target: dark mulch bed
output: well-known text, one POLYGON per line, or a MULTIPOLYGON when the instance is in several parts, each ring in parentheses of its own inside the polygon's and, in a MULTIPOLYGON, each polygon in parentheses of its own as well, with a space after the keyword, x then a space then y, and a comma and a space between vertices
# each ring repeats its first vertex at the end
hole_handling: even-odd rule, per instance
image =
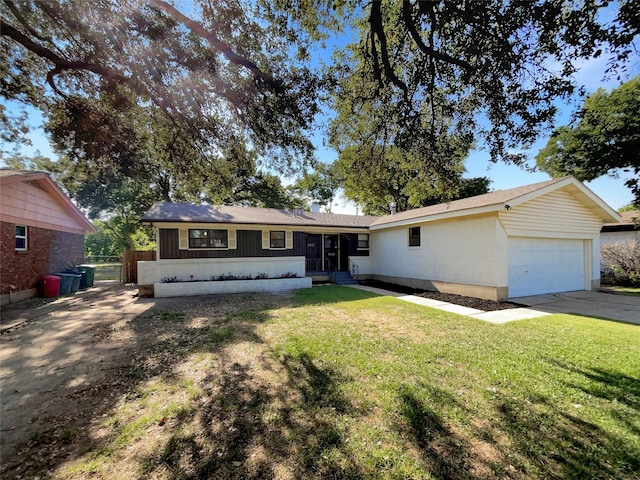
POLYGON ((390 283, 387 283, 373 280, 361 281, 361 284, 373 287, 384 289, 395 292, 409 294, 459 305, 485 311, 491 311, 527 307, 527 305, 520 304, 512 302, 500 302, 459 295, 437 292, 427 291, 390 283))

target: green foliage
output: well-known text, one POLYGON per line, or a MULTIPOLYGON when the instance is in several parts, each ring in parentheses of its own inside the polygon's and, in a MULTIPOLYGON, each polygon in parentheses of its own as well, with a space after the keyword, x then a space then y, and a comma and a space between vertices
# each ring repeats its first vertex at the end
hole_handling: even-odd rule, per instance
POLYGON ((457 155, 451 152, 448 158, 440 157, 438 164, 425 162, 421 152, 406 152, 394 147, 383 149, 372 148, 367 151, 370 155, 377 151, 380 155, 368 156, 363 153, 364 148, 355 146, 344 150, 334 165, 337 173, 341 178, 346 197, 359 204, 365 214, 382 215, 390 213, 390 204, 394 204, 397 212, 486 193, 489 191, 490 178, 484 177, 468 179, 461 178, 464 172, 462 151, 457 155))
POLYGON ((554 177, 572 175, 582 181, 589 181, 604 175, 616 175, 621 169, 636 176, 626 182, 636 197, 634 204, 637 209, 640 205, 640 158, 637 153, 640 149, 640 75, 607 93, 603 88, 586 98, 582 108, 575 120, 576 126, 562 126, 554 131, 546 146, 539 152, 536 158, 539 168, 554 177))
POLYGON ((98 231, 94 234, 88 234, 85 238, 85 252, 86 256, 121 256, 124 249, 145 250, 154 250, 156 246, 152 229, 146 226, 140 226, 135 219, 128 223, 121 217, 113 217, 107 220, 94 220, 93 223, 98 231))
MULTIPOLYGON (((608 55, 609 75, 621 74, 635 52, 638 29, 636 0, 609 2, 541 0, 537 2, 414 2, 398 0, 282 1, 195 0, 189 12, 182 12, 166 1, 88 3, 84 0, 60 0, 53 2, 3 0, 1 37, 0 94, 5 99, 39 109, 57 151, 66 158, 71 176, 64 186, 82 208, 113 212, 118 201, 132 200, 141 206, 152 200, 235 202, 234 192, 242 193, 240 203, 282 205, 286 200, 273 180, 259 177, 264 166, 288 173, 311 163, 313 151, 309 140, 320 103, 328 98, 337 115, 330 126, 331 144, 339 151, 340 161, 352 166, 364 178, 388 183, 385 170, 401 172, 402 185, 372 186, 351 196, 375 200, 371 210, 382 208, 384 196, 393 198, 399 206, 420 205, 435 197, 453 198, 459 188, 462 160, 473 146, 487 147, 492 160, 522 163, 525 155, 512 153, 527 147, 553 122, 556 101, 576 93, 573 75, 577 61, 608 55), (333 60, 322 72, 311 56, 329 49, 327 39, 348 30, 355 35, 352 43, 335 48, 333 60), (246 189, 266 190, 256 200, 246 189)), ((26 136, 24 112, 10 113, 0 105, 0 134, 5 141, 18 142, 26 136)), ((314 190, 315 201, 328 201, 326 191, 314 190)))
MULTIPOLYGON (((447 146, 442 137, 453 137, 465 147, 472 144, 487 147, 493 161, 523 162, 525 154, 513 154, 532 144, 540 132, 552 126, 556 108, 553 101, 569 97, 577 91, 572 76, 577 60, 601 56, 606 50, 610 56, 610 72, 620 72, 635 54, 634 42, 638 33, 634 1, 622 1, 617 6, 587 2, 567 3, 558 1, 522 2, 487 1, 481 2, 413 2, 397 0, 385 0, 374 2, 345 2, 318 19, 318 24, 331 29, 336 17, 346 16, 358 39, 336 54, 330 72, 336 85, 332 98, 338 116, 333 126, 334 132, 351 140, 334 142, 340 148, 356 145, 395 146, 409 152, 418 141, 430 147, 422 151, 422 160, 426 167, 440 164, 430 153, 443 153, 447 146), (611 19, 607 24, 602 21, 604 8, 611 19)), ((313 14, 303 11, 297 12, 304 22, 324 12, 320 5, 313 14)))
POLYGON ((310 204, 314 203, 325 207, 328 212, 331 212, 332 203, 341 184, 341 180, 338 175, 335 164, 318 163, 313 172, 304 172, 303 176, 294 183, 290 189, 294 194, 298 193, 305 199, 305 203, 310 204))
POLYGON ((637 208, 633 203, 629 203, 629 204, 623 206, 618 209, 618 212, 634 211, 638 209, 637 208))

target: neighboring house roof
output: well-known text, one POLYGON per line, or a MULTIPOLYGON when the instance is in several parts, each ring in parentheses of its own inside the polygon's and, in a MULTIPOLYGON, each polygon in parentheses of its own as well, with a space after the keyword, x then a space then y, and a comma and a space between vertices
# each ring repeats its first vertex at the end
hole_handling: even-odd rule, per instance
MULTIPOLYGON (((57 184, 51 178, 47 172, 19 170, 13 169, 0 168, 0 186, 9 186, 18 183, 23 183, 39 190, 44 191, 60 203, 65 212, 77 225, 80 231, 87 233, 94 233, 97 231, 93 225, 73 203, 57 184)), ((8 214, 4 205, 0 203, 0 214, 4 221, 6 217, 14 220, 18 220, 18 214, 14 212, 8 214)))
POLYGON ((246 207, 195 205, 190 204, 161 202, 155 204, 141 219, 145 223, 158 222, 224 223, 251 224, 267 224, 301 226, 346 227, 369 228, 373 230, 448 218, 468 216, 498 211, 512 207, 558 189, 564 189, 576 196, 606 223, 620 219, 618 214, 593 192, 573 177, 565 177, 506 190, 499 190, 486 194, 380 217, 306 212, 297 213, 287 210, 246 207))
POLYGON ((635 230, 640 228, 640 210, 630 211, 620 212, 621 221, 614 223, 607 223, 603 225, 602 230, 604 232, 627 231, 635 230))
POLYGON ((566 189, 576 195, 585 203, 604 221, 618 220, 618 214, 593 192, 573 177, 563 177, 506 190, 499 190, 489 193, 450 202, 411 210, 388 216, 381 217, 371 225, 371 229, 377 229, 441 219, 474 215, 511 208, 537 197, 559 189, 566 189))
POLYGON ((140 220, 145 223, 158 222, 222 223, 249 224, 266 224, 300 226, 366 228, 379 217, 361 216, 326 213, 318 213, 269 208, 264 208, 229 206, 197 205, 179 203, 159 202, 152 206, 140 220))

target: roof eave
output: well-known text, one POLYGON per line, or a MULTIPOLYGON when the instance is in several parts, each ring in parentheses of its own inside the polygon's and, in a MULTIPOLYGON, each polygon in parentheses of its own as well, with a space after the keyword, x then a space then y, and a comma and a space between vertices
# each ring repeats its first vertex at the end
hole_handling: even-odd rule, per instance
POLYGON ((406 226, 414 224, 444 220, 462 217, 486 214, 496 212, 502 210, 504 207, 504 202, 499 202, 488 205, 484 205, 480 207, 475 207, 447 212, 416 217, 403 220, 393 221, 380 224, 375 224, 368 227, 372 231, 406 226))

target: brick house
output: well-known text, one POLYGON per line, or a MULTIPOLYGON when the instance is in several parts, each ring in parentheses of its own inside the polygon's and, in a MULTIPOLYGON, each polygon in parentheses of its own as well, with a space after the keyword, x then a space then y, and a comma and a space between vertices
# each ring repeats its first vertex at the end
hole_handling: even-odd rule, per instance
POLYGON ((91 223, 69 199, 47 173, 6 169, 0 169, 0 305, 36 295, 39 280, 45 275, 82 263, 84 258, 84 234, 97 231, 91 223))

